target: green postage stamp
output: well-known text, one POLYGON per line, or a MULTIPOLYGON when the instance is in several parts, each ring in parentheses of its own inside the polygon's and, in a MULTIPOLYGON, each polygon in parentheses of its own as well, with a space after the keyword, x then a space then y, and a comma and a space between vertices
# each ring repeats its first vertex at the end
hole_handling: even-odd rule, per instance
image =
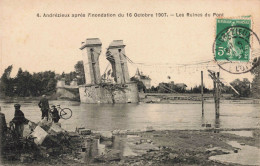
POLYGON ((250 39, 252 37, 250 31, 251 33, 251 20, 249 19, 217 19, 216 22, 216 35, 214 55, 216 61, 228 61, 233 62, 231 61, 249 62, 250 60, 250 52, 251 48, 250 39))

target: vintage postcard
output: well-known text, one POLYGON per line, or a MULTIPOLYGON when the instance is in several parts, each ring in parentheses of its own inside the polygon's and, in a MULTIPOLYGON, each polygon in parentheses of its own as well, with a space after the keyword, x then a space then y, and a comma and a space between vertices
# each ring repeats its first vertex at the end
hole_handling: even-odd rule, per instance
POLYGON ((0 165, 132 165, 242 165, 260 165, 260 0, 254 0, 193 0, 163 0, 54 0, 0 0, 0 113, 1 117, 0 132, 0 165))

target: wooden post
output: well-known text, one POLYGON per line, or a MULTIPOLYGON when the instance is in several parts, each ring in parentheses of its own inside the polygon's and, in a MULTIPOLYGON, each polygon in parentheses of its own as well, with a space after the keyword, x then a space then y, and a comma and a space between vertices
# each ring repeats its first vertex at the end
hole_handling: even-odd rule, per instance
POLYGON ((214 89, 213 93, 215 105, 215 110, 216 118, 218 118, 219 116, 220 98, 221 88, 219 88, 223 85, 222 84, 219 79, 219 75, 220 75, 218 71, 217 73, 217 77, 214 71, 208 70, 209 74, 210 73, 209 75, 212 79, 213 81, 214 89))
POLYGON ((218 117, 219 116, 219 112, 220 100, 220 84, 219 75, 220 75, 218 71, 217 73, 217 94, 216 92, 217 96, 217 103, 216 116, 218 117))
MULTIPOLYGON (((213 79, 214 91, 213 95, 214 95, 215 109, 215 113, 217 117, 217 93, 216 80, 213 79)), ((213 73, 214 78, 215 77, 215 73, 213 73)))
POLYGON ((202 107, 202 115, 204 115, 204 104, 203 91, 203 71, 201 71, 201 93, 202 107))

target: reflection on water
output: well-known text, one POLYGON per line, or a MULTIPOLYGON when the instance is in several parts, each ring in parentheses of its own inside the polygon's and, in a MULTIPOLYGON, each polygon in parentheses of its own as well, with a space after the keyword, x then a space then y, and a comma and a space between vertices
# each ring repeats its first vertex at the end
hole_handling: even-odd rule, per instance
MULTIPOLYGON (((205 123, 212 124, 212 127, 229 128, 246 128, 257 127, 257 123, 259 123, 260 117, 260 104, 221 104, 220 115, 219 119, 215 118, 215 114, 214 103, 206 103, 205 106, 204 117, 201 116, 201 104, 117 104, 113 105, 109 104, 82 104, 77 102, 65 101, 50 101, 50 104, 60 104, 62 108, 69 107, 73 112, 73 116, 68 120, 61 119, 60 121, 65 129, 74 131, 76 127, 84 127, 96 130, 111 130, 120 129, 124 130, 129 129, 143 129, 149 126, 153 126, 154 129, 200 129, 202 124, 205 123)), ((38 101, 28 102, 19 101, 22 106, 21 109, 27 118, 35 122, 39 121, 41 118, 41 112, 38 105, 38 101)), ((13 118, 14 112, 13 102, 6 102, 2 100, 0 104, 3 114, 4 112, 8 123, 13 118)))
POLYGON ((219 116, 216 116, 215 119, 215 128, 220 128, 220 120, 219 116))

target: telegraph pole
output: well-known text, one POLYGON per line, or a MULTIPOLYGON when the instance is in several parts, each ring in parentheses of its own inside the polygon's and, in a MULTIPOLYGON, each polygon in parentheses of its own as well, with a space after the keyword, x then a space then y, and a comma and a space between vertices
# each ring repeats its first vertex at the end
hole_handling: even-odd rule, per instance
POLYGON ((221 87, 223 83, 220 82, 219 77, 219 72, 217 72, 217 77, 214 71, 208 70, 209 74, 210 77, 212 78, 214 87, 214 91, 213 96, 214 94, 215 111, 216 117, 219 117, 219 113, 220 99, 220 87, 221 87))
POLYGON ((204 104, 203 91, 203 71, 201 71, 201 93, 202 107, 202 115, 204 115, 204 104))
MULTIPOLYGON (((216 117, 217 115, 217 88, 216 81, 217 80, 213 79, 214 91, 213 96, 214 94, 215 111, 216 117)), ((214 79, 216 76, 214 72, 213 75, 214 79)))

